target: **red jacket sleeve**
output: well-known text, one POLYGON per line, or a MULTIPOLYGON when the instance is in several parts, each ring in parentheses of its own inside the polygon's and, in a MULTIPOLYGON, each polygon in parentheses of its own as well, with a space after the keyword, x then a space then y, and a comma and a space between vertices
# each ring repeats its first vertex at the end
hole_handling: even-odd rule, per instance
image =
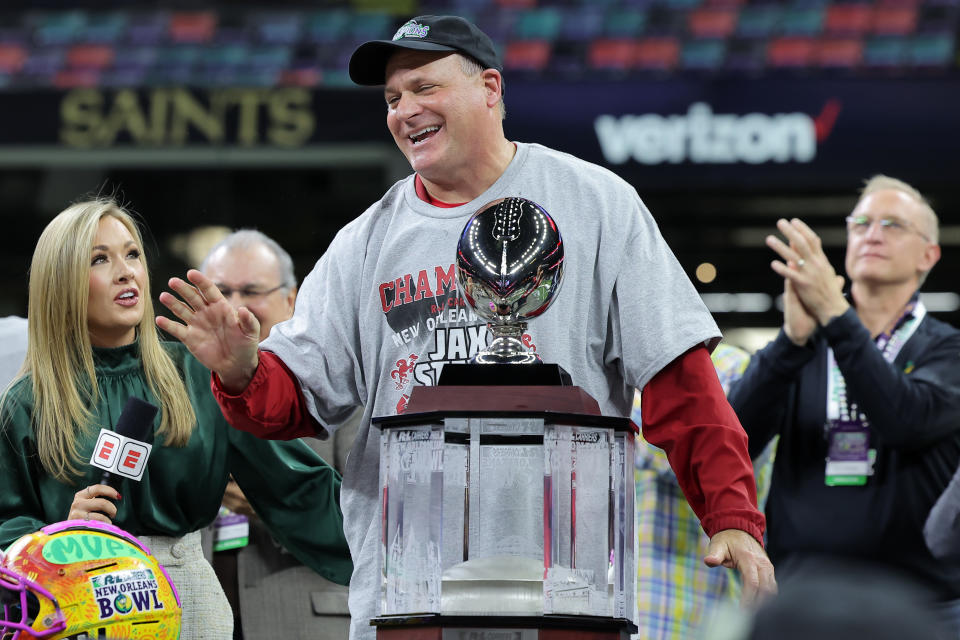
POLYGON ((641 409, 644 436, 647 442, 664 450, 689 503, 698 517, 705 532, 710 536, 724 529, 738 529, 748 532, 761 543, 766 520, 757 508, 756 487, 752 464, 748 452, 746 434, 725 397, 706 348, 701 346, 693 349, 673 361, 650 380, 642 392, 641 409))
POLYGON ((214 372, 211 376, 211 388, 224 416, 229 424, 236 428, 264 439, 285 440, 308 436, 316 436, 322 426, 308 413, 297 379, 277 355, 260 350, 258 367, 252 380, 239 395, 231 395, 224 391, 220 379, 214 372))

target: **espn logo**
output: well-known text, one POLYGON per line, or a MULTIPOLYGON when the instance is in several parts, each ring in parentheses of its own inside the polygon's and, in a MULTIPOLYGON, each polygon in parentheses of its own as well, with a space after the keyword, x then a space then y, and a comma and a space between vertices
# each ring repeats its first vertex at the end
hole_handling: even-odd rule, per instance
POLYGON ((89 463, 104 470, 138 481, 141 479, 152 445, 129 438, 112 431, 102 428, 89 463))

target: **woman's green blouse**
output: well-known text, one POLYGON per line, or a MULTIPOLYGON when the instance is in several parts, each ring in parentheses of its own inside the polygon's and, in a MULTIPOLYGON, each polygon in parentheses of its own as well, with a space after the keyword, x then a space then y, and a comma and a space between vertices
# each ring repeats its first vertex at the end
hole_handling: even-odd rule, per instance
MULTIPOLYGON (((150 436, 153 447, 140 482, 122 478, 115 525, 135 535, 181 536, 209 525, 217 516, 228 477, 232 475, 276 540, 306 565, 334 582, 346 585, 353 569, 343 531, 339 502, 341 477, 303 441, 266 441, 231 427, 224 418, 210 388, 210 372, 178 342, 163 343, 182 374, 198 423, 185 447, 165 446, 163 437, 150 436)), ((18 381, 7 393, 0 424, 0 550, 19 537, 67 517, 75 493, 81 488, 99 482, 103 471, 88 464, 101 427, 112 428, 130 395, 158 405, 147 384, 139 355, 139 344, 135 343, 121 348, 93 349, 100 397, 94 411, 95 423, 81 435, 79 468, 84 472, 72 485, 54 479, 40 465, 32 420, 33 398, 29 377, 18 381)), ((153 430, 160 425, 159 413, 153 430)))

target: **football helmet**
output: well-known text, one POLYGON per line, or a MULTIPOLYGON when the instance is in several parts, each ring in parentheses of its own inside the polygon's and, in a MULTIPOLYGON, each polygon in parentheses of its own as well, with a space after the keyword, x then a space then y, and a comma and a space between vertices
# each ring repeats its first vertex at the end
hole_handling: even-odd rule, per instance
POLYGON ((139 540, 117 527, 94 521, 73 520, 54 524, 20 538, 0 555, 0 602, 3 608, 0 623, 0 639, 5 640, 109 638, 168 640, 177 640, 180 630, 181 604, 175 587, 163 568, 139 540))

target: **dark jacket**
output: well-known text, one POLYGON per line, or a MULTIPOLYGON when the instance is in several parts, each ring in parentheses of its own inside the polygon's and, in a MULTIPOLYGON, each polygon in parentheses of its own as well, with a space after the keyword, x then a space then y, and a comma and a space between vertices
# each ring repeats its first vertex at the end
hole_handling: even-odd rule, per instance
POLYGON ((729 399, 748 434, 751 455, 758 455, 773 436, 780 435, 766 512, 768 519, 768 552, 778 571, 799 567, 807 557, 831 555, 876 562, 905 571, 933 587, 941 600, 960 598, 960 564, 934 560, 923 539, 923 526, 931 507, 947 486, 960 460, 960 331, 927 315, 891 364, 887 362, 852 308, 820 330, 805 347, 795 347, 783 333, 753 357, 742 379, 731 390, 729 399), (877 450, 875 470, 865 486, 833 487, 825 486, 827 358, 828 344, 832 349, 851 396, 870 421, 871 446, 877 450))

